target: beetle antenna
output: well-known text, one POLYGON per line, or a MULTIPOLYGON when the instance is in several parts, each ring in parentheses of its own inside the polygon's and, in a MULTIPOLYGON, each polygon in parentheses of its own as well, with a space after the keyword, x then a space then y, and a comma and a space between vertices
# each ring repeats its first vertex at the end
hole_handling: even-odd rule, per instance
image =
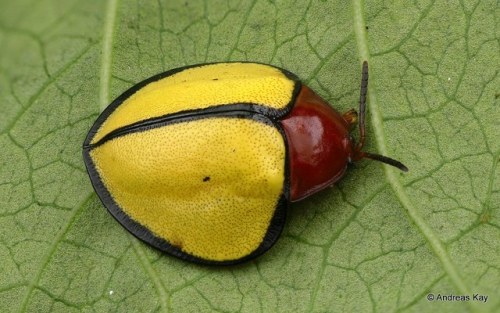
POLYGON ((389 165, 393 166, 399 169, 404 172, 408 172, 408 168, 400 162, 391 158, 381 155, 361 151, 364 145, 366 136, 365 127, 366 98, 368 89, 368 64, 365 59, 362 66, 362 75, 360 91, 359 110, 358 120, 359 132, 359 141, 355 149, 355 153, 354 160, 358 160, 362 158, 366 158, 382 162, 389 165))
POLYGON ((408 172, 408 168, 403 164, 400 162, 396 160, 382 155, 365 152, 359 152, 359 154, 358 158, 367 158, 373 160, 379 161, 386 164, 393 166, 399 169, 404 172, 408 172))
POLYGON ((365 141, 365 121, 366 103, 366 99, 368 83, 368 62, 364 60, 362 68, 362 75, 360 91, 359 110, 358 120, 359 132, 359 141, 356 150, 361 151, 364 145, 365 141))

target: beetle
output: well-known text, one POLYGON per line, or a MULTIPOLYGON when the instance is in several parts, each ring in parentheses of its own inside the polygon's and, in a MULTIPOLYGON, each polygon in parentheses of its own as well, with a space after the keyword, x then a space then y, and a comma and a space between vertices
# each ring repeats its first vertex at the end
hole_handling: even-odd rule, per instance
POLYGON ((387 157, 362 151, 365 141, 365 113, 368 78, 368 65, 366 60, 363 64, 359 108, 359 116, 353 108, 342 115, 290 72, 275 66, 246 62, 209 63, 177 68, 157 75, 143 81, 130 88, 112 102, 95 121, 83 143, 83 158, 94 189, 109 212, 131 233, 148 244, 182 259, 205 264, 234 264, 257 257, 269 249, 277 240, 283 228, 288 204, 305 198, 337 182, 344 174, 349 164, 364 158, 374 159, 407 171, 403 163, 387 157), (358 120, 359 142, 355 142, 348 132, 358 120))

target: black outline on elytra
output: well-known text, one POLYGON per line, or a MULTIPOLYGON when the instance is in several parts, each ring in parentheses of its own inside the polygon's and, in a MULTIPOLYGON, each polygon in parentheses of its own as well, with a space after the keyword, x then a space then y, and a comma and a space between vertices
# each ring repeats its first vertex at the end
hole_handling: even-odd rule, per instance
MULTIPOLYGON (((252 114, 258 114, 269 117, 263 106, 250 103, 238 103, 236 104, 225 104, 202 109, 188 110, 168 114, 140 121, 126 126, 120 127, 103 136, 100 140, 95 143, 87 144, 91 147, 95 147, 115 138, 132 133, 139 132, 163 126, 170 123, 171 121, 180 120, 185 120, 195 116, 204 116, 208 117, 220 114, 232 112, 246 112, 252 114)), ((273 120, 277 120, 273 115, 273 120)))
MULTIPOLYGON (((286 213, 290 196, 289 152, 285 133, 278 119, 289 113, 294 104, 302 84, 294 74, 277 67, 290 79, 296 83, 290 101, 285 108, 278 110, 258 104, 246 103, 228 104, 201 109, 191 110, 174 113, 138 122, 116 130, 106 135, 96 143, 90 144, 93 138, 102 124, 117 107, 138 90, 150 83, 177 73, 185 69, 219 63, 208 63, 174 69, 154 76, 135 85, 117 98, 101 113, 90 130, 83 144, 83 158, 94 189, 105 206, 115 219, 131 233, 138 238, 158 249, 185 260, 201 264, 214 265, 233 265, 252 259, 264 253, 277 241, 285 225, 286 213), (284 141, 285 149, 285 173, 283 191, 277 202, 276 208, 264 238, 256 250, 240 259, 225 261, 213 261, 194 256, 183 251, 165 240, 154 235, 144 226, 134 221, 120 208, 104 185, 90 156, 90 152, 94 147, 114 138, 135 132, 182 122, 192 121, 206 118, 247 118, 273 126, 280 132, 284 141)), ((234 62, 238 63, 250 63, 248 62, 234 62)))
POLYGON ((99 116, 88 133, 84 142, 84 147, 89 146, 100 127, 109 116, 127 99, 139 90, 151 83, 183 71, 183 70, 210 65, 233 63, 250 63, 259 64, 275 68, 281 71, 284 75, 295 83, 294 90, 292 91, 291 100, 284 108, 278 109, 267 107, 263 104, 246 103, 224 104, 209 107, 201 109, 187 110, 139 121, 132 124, 148 123, 158 119, 166 118, 170 115, 188 113, 193 113, 227 111, 223 109, 230 107, 233 110, 239 110, 260 113, 275 120, 286 115, 291 111, 302 85, 300 81, 296 75, 284 69, 274 66, 262 63, 254 62, 220 62, 218 63, 206 63, 181 67, 158 74, 140 82, 127 90, 114 100, 99 116))

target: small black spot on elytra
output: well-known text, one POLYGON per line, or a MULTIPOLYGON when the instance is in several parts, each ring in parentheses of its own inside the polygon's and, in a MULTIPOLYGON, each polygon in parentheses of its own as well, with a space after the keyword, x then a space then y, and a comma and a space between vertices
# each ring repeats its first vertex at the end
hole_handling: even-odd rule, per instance
POLYGON ((173 240, 170 244, 174 247, 180 250, 182 250, 183 246, 183 245, 182 241, 178 240, 174 241, 173 240))
POLYGON ((365 29, 368 30, 370 28, 367 26, 365 26, 365 29))
POLYGON ((220 80, 218 78, 214 78, 211 80, 215 81, 220 80))
POLYGON ((203 178, 203 182, 206 182, 210 181, 210 177, 208 176, 207 176, 203 178))

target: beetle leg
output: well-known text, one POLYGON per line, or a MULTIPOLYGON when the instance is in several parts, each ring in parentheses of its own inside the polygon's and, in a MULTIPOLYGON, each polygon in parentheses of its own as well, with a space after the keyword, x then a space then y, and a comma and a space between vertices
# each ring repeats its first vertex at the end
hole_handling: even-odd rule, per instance
POLYGON ((355 109, 351 109, 343 113, 343 117, 349 126, 350 127, 356 125, 358 114, 356 110, 355 109))

